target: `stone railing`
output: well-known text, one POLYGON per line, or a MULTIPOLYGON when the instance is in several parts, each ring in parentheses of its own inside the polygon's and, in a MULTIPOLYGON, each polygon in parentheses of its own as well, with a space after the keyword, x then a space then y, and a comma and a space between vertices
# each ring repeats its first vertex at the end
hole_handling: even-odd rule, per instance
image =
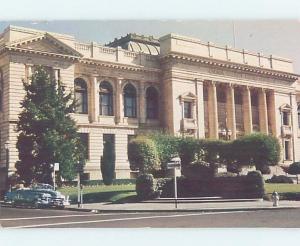
POLYGON ((281 133, 282 137, 288 137, 292 136, 292 131, 291 126, 285 125, 284 124, 281 128, 281 133))
POLYGON ((75 49, 83 55, 84 57, 101 61, 114 62, 131 65, 135 65, 148 67, 153 68, 159 68, 158 56, 146 54, 141 52, 134 52, 122 49, 121 47, 113 48, 100 45, 93 42, 91 43, 84 43, 77 42, 75 45, 75 49))
POLYGON ((272 55, 268 56, 265 56, 261 53, 253 53, 246 50, 245 49, 241 50, 233 48, 229 46, 219 46, 214 44, 210 42, 203 42, 197 39, 181 36, 173 34, 169 34, 160 38, 160 45, 161 55, 165 55, 172 52, 195 56, 197 56, 236 63, 264 68, 287 72, 293 72, 292 61, 284 58, 277 57, 272 55))

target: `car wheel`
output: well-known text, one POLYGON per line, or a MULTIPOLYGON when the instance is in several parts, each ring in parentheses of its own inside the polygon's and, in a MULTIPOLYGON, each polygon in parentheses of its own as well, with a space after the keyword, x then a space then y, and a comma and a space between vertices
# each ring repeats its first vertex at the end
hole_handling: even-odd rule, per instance
POLYGON ((15 201, 12 201, 11 203, 11 207, 13 208, 17 208, 16 207, 15 201))
POLYGON ((35 200, 34 205, 35 210, 36 209, 40 208, 40 205, 37 200, 36 202, 35 200))

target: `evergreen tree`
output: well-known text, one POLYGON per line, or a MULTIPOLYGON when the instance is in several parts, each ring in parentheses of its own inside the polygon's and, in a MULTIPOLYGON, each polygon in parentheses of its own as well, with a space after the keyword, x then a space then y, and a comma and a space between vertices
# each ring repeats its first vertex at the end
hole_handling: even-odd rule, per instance
POLYGON ((75 122, 71 117, 70 113, 74 112, 76 102, 72 98, 72 93, 66 93, 60 81, 55 81, 42 67, 38 67, 34 73, 29 83, 23 81, 24 88, 26 93, 24 100, 21 103, 23 110, 19 116, 17 127, 19 133, 17 143, 17 148, 19 152, 19 160, 16 164, 17 173, 21 179, 27 184, 34 182, 42 182, 52 184, 52 170, 51 165, 57 161, 60 165, 59 176, 67 180, 72 180, 76 174, 76 166, 78 162, 84 162, 84 147, 81 142, 75 122))
POLYGON ((102 178, 105 185, 110 185, 112 184, 115 177, 115 152, 111 138, 110 140, 106 139, 104 143, 104 146, 103 155, 101 158, 101 168, 102 178))

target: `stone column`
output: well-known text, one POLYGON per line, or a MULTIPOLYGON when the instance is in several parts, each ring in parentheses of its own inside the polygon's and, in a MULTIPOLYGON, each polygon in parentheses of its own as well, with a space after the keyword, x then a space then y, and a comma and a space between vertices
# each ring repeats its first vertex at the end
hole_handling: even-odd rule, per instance
POLYGON ((204 106, 203 87, 203 80, 200 80, 196 79, 195 84, 195 89, 197 98, 196 105, 196 118, 194 119, 197 119, 197 138, 205 138, 205 131, 204 118, 205 120, 204 111, 204 106))
POLYGON ((252 118, 251 101, 251 92, 248 86, 246 86, 243 91, 243 112, 244 126, 245 134, 251 134, 253 131, 252 118))
POLYGON ((88 99, 90 103, 89 104, 89 117, 91 122, 96 122, 98 121, 99 111, 99 92, 98 83, 96 75, 95 76, 91 76, 90 83, 90 96, 88 99))
POLYGON ((227 99, 226 105, 227 119, 227 127, 230 131, 231 129, 231 140, 236 139, 236 125, 235 106, 235 100, 234 87, 232 84, 228 84, 230 85, 227 88, 227 95, 226 99, 227 99))
POLYGON ((271 131, 273 136, 277 136, 276 123, 276 115, 275 98, 275 94, 273 90, 268 92, 268 104, 269 106, 267 110, 268 110, 268 117, 270 124, 271 131))
POLYGON ((54 69, 54 77, 56 82, 58 83, 59 79, 59 69, 54 69))
POLYGON ((32 65, 27 65, 27 80, 28 82, 31 81, 31 78, 33 74, 33 72, 32 69, 33 71, 32 67, 33 69, 32 65))
POLYGON ((259 96, 258 103, 259 101, 259 119, 260 131, 264 133, 268 134, 268 115, 267 108, 266 93, 264 89, 260 89, 258 94, 259 96))
POLYGON ((117 78, 116 81, 115 101, 115 116, 116 122, 117 124, 121 124, 123 123, 124 113, 123 99, 123 95, 122 86, 123 78, 117 78))
POLYGON ((208 102, 209 120, 209 137, 212 138, 218 139, 219 138, 218 129, 218 120, 217 101, 217 95, 216 86, 215 82, 212 81, 208 86, 208 102))
POLYGON ((145 83, 144 81, 140 81, 139 86, 139 90, 137 98, 137 105, 139 108, 139 115, 138 113, 139 119, 139 123, 145 124, 146 122, 146 98, 145 83))

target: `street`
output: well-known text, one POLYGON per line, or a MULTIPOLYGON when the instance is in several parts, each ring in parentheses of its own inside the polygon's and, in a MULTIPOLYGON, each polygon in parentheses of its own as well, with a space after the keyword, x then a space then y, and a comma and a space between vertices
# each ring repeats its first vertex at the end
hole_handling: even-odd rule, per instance
POLYGON ((263 227, 282 227, 287 228, 296 227, 300 228, 300 209, 284 209, 280 210, 248 211, 208 212, 207 213, 195 212, 165 212, 121 213, 108 213, 98 214, 87 212, 83 212, 63 210, 18 208, 0 207, 0 224, 2 228, 211 228, 234 227, 244 228, 263 227))

